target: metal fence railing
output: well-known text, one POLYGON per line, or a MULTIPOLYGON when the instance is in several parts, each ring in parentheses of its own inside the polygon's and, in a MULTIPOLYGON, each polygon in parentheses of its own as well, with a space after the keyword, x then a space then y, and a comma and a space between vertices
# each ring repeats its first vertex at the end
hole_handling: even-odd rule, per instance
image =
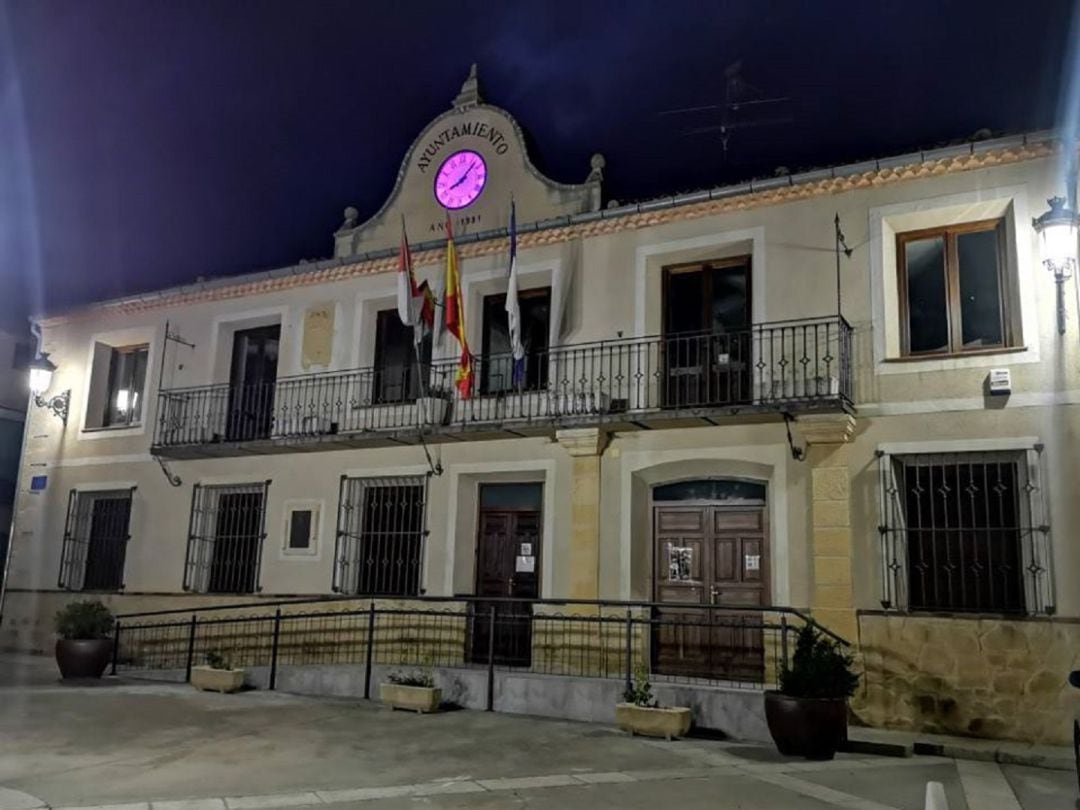
MULTIPOLYGON (((643 668, 654 681, 755 688, 773 685, 794 648, 794 634, 813 619, 797 610, 784 607, 734 607, 642 602, 532 600, 418 597, 410 600, 366 600, 330 598, 211 607, 188 612, 177 610, 119 616, 115 631, 113 673, 159 673, 177 680, 189 680, 192 666, 201 664, 209 651, 222 654, 238 667, 266 667, 268 688, 275 689, 279 672, 286 667, 345 665, 364 667, 364 695, 369 698, 374 666, 487 669, 490 709, 495 672, 513 671, 560 676, 621 679, 627 683, 643 668)), ((819 629, 842 644, 848 643, 825 628, 819 629)))
POLYGON ((474 357, 475 391, 464 399, 454 385, 456 363, 447 361, 418 365, 407 373, 419 375, 425 396, 411 397, 419 387, 389 376, 405 373, 401 368, 369 368, 279 378, 272 383, 250 386, 223 384, 160 391, 154 441, 155 448, 324 437, 383 431, 411 431, 422 425, 438 431, 514 423, 596 423, 754 406, 785 410, 807 405, 852 403, 852 327, 840 316, 759 324, 730 333, 683 333, 561 346, 527 352, 525 374, 514 375, 511 355, 487 355, 474 357))

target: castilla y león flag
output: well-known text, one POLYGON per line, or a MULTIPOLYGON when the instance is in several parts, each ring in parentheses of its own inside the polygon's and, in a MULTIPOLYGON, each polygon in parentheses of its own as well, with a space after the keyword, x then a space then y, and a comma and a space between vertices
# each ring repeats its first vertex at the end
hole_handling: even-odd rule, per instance
POLYGON ((461 289, 457 255, 452 233, 450 221, 448 216, 446 225, 447 235, 447 252, 445 298, 445 324, 448 332, 456 338, 460 347, 460 356, 455 375, 455 384, 461 397, 467 399, 471 397, 473 386, 473 359, 467 343, 464 301, 461 289))
POLYGON ((426 281, 418 285, 414 274, 411 255, 403 221, 402 226, 402 234, 398 268, 397 307, 400 319, 404 325, 414 327, 414 340, 418 345, 426 332, 431 330, 434 319, 434 300, 426 281))

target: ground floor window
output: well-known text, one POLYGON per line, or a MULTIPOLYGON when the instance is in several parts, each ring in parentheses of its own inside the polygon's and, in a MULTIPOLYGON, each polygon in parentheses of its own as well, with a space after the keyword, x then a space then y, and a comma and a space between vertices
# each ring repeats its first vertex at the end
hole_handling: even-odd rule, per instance
POLYGON ((882 504, 881 532, 885 583, 884 606, 920 611, 1015 613, 1052 611, 1047 513, 1040 494, 1040 450, 1021 451, 882 455, 880 461, 882 504))
POLYGON ((419 593, 424 541, 427 480, 425 475, 375 478, 341 478, 333 587, 335 591, 356 595, 411 596, 419 593))
POLYGON ((65 526, 58 583, 59 587, 71 590, 118 590, 123 587, 124 568, 129 529, 131 507, 134 488, 121 490, 99 491, 83 491, 71 490, 65 526))
POLYGON ((258 591, 262 548, 265 537, 265 505, 269 482, 213 486, 194 485, 184 580, 184 589, 205 593, 252 593, 258 591))

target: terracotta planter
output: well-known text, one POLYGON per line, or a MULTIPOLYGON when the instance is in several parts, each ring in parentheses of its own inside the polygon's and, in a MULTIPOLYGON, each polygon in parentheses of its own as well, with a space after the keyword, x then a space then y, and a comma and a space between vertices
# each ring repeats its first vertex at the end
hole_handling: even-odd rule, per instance
POLYGON ((618 703, 616 707, 616 724, 623 730, 635 735, 664 738, 670 740, 685 736, 691 727, 692 719, 691 709, 685 707, 667 708, 649 708, 630 703, 618 703))
POLYGON ((379 687, 380 701, 394 709, 399 709, 421 713, 432 713, 438 711, 442 700, 441 689, 388 683, 381 683, 379 687))
POLYGON ((228 670, 216 669, 206 666, 193 666, 191 673, 191 684, 197 689, 204 691, 213 691, 221 693, 232 693, 238 691, 243 687, 246 672, 242 669, 232 669, 228 670))
POLYGON ((841 743, 847 738, 847 700, 841 699, 797 698, 783 695, 775 691, 767 691, 765 695, 766 720, 772 737, 780 753, 789 756, 800 756, 814 760, 832 760, 841 743))
POLYGON ((55 657, 63 679, 78 678, 100 678, 111 659, 113 643, 111 639, 62 639, 57 641, 55 649, 55 657))

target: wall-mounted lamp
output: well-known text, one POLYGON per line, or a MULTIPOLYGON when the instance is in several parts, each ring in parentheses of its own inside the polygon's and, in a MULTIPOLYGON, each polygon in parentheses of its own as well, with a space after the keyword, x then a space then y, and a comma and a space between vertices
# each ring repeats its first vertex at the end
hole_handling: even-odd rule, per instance
POLYGON ((1062 197, 1053 197, 1047 201, 1051 209, 1032 221, 1033 227, 1041 236, 1042 242, 1041 249, 1043 265, 1053 273, 1057 289, 1057 321, 1059 334, 1065 334, 1065 307, 1064 284, 1077 269, 1078 239, 1077 229, 1080 222, 1076 212, 1067 207, 1067 200, 1062 197))
POLYGON ((70 389, 47 399, 43 396, 51 385, 54 372, 57 367, 48 358, 48 354, 43 352, 32 360, 29 366, 29 386, 35 406, 49 409, 66 424, 68 416, 70 399, 70 389))

